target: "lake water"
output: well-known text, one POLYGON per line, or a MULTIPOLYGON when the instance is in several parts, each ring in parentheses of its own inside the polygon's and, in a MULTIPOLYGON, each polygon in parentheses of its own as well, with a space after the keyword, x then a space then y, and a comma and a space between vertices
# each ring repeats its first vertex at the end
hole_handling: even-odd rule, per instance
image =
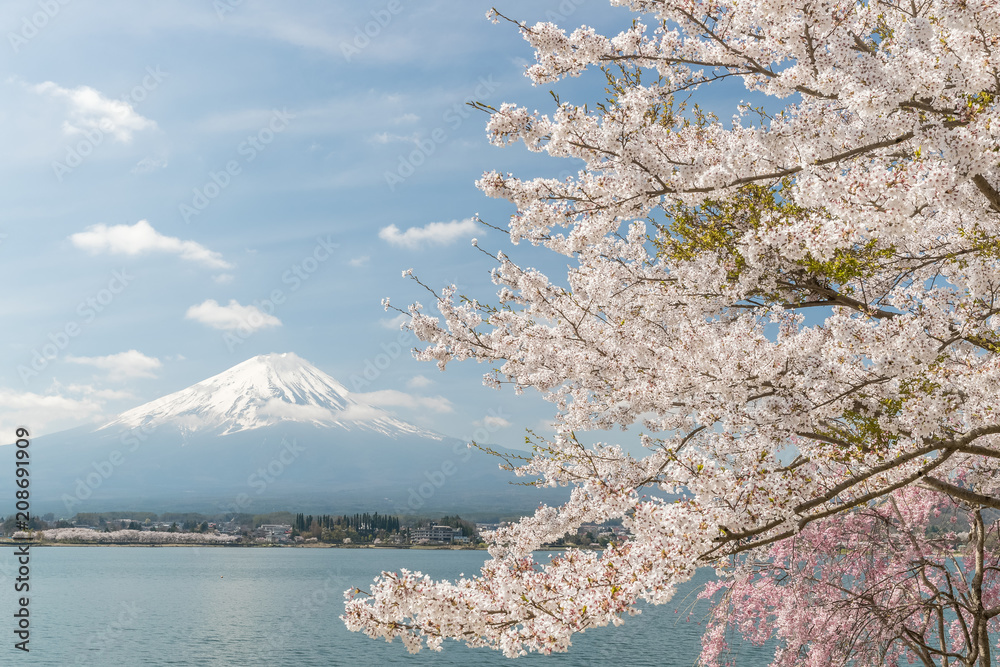
MULTIPOLYGON (((693 665, 698 649, 706 603, 695 604, 690 620, 686 620, 695 595, 688 595, 710 572, 692 582, 667 606, 645 607, 642 615, 626 619, 624 626, 593 629, 574 638, 570 653, 550 656, 530 655, 514 663, 490 649, 470 649, 457 642, 445 641, 444 651, 409 655, 399 641, 390 644, 347 631, 338 617, 343 612, 343 590, 356 585, 363 588, 381 571, 407 567, 443 579, 476 572, 487 555, 480 551, 426 551, 366 549, 314 549, 34 547, 31 552, 30 579, 31 636, 28 655, 13 648, 16 595, 9 575, 0 583, 0 654, 4 665, 266 665, 270 666, 489 665, 647 665, 661 667, 693 665)), ((770 651, 743 645, 733 655, 737 665, 753 667, 767 664, 770 651)), ((0 550, 0 567, 13 565, 13 548, 0 550)))

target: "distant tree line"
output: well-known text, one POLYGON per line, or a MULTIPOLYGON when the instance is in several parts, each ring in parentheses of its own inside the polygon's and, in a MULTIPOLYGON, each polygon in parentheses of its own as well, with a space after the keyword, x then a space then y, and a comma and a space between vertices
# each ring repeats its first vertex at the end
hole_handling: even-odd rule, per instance
POLYGON ((293 527, 298 533, 330 531, 342 531, 346 533, 355 533, 359 536, 368 538, 373 537, 381 533, 397 533, 400 529, 400 520, 397 516, 381 515, 376 512, 371 514, 367 513, 362 513, 351 515, 307 515, 300 513, 295 516, 293 527))
MULTIPOLYGON (((407 542, 408 529, 414 525, 444 525, 461 529, 466 537, 476 536, 475 524, 456 515, 433 520, 366 512, 351 514, 310 514, 279 511, 261 514, 207 514, 174 512, 158 513, 142 511, 110 511, 106 512, 81 512, 68 519, 55 517, 52 513, 40 517, 32 515, 28 528, 34 530, 92 527, 103 532, 124 530, 170 532, 210 533, 215 526, 228 525, 230 532, 235 525, 237 532, 247 535, 264 524, 288 524, 292 526, 294 536, 315 537, 319 542, 336 543, 372 543, 377 539, 407 542)), ((0 518, 3 533, 8 536, 17 530, 14 515, 0 518)))

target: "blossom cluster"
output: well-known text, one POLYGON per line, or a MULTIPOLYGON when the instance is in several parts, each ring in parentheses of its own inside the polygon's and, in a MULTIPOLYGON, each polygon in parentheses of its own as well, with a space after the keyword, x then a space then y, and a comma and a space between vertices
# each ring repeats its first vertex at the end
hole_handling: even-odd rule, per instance
MULTIPOLYGON (((997 605, 1000 600, 1000 577, 995 569, 975 562, 991 530, 977 513, 962 508, 940 494, 911 487, 891 493, 886 502, 810 526, 792 540, 773 545, 765 559, 743 561, 728 577, 712 583, 701 592, 703 599, 722 594, 703 639, 702 664, 719 665, 728 658, 727 631, 735 629, 746 639, 761 644, 775 636, 780 640, 772 666, 797 665, 805 654, 813 665, 851 664, 877 666, 908 663, 937 664, 942 657, 977 665, 981 640, 1000 631, 997 605), (963 519, 968 532, 956 533, 957 519, 963 519), (931 534, 926 529, 933 522, 939 529, 931 534)), ((988 646, 982 664, 990 664, 988 646)))
POLYGON ((541 391, 554 405, 558 434, 517 471, 547 485, 573 485, 568 504, 546 508, 496 535, 481 575, 453 582, 435 581, 415 572, 385 573, 368 592, 350 591, 344 619, 349 628, 388 639, 400 636, 412 651, 450 637, 506 653, 566 651, 574 632, 621 621, 639 600, 662 602, 701 565, 727 570, 797 539, 812 526, 860 511, 912 487, 977 506, 1000 506, 1000 408, 1000 14, 991 0, 930 0, 918 4, 833 0, 612 0, 644 15, 626 31, 606 38, 587 26, 568 33, 553 24, 517 25, 537 57, 526 75, 543 84, 597 67, 609 74, 614 95, 597 108, 562 102, 548 115, 507 103, 497 108, 486 128, 491 142, 574 159, 582 166, 573 177, 523 179, 491 170, 477 184, 486 195, 511 201, 510 241, 537 244, 565 257, 567 274, 553 277, 496 252, 497 305, 457 297, 453 287, 440 291, 434 315, 413 304, 408 325, 425 344, 416 357, 439 364, 472 358, 493 365, 486 384, 541 391), (633 537, 598 554, 570 552, 542 566, 531 559, 532 550, 585 522, 621 519, 633 537), (767 109, 737 104, 730 124, 683 107, 674 98, 699 95, 728 78, 770 98, 767 109), (574 433, 642 427, 648 455, 634 458, 612 443, 584 447, 574 433))
MULTIPOLYGON (((239 541, 239 536, 221 534, 159 531, 147 531, 126 529, 108 532, 85 528, 57 528, 36 532, 34 537, 45 541, 108 544, 232 544, 239 541)), ((14 534, 14 538, 29 536, 22 531, 14 534)))

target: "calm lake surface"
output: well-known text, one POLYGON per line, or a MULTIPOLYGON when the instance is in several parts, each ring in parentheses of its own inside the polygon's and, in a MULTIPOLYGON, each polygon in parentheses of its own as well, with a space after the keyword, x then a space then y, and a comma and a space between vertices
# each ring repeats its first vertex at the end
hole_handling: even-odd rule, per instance
MULTIPOLYGON (((343 612, 343 590, 353 586, 365 587, 381 571, 408 567, 442 579, 477 572, 487 553, 479 551, 425 551, 365 549, 310 549, 34 547, 30 555, 30 654, 13 649, 16 595, 9 573, 0 583, 0 635, 4 640, 0 654, 4 665, 266 665, 270 666, 377 665, 609 665, 689 666, 694 663, 707 604, 693 605, 692 591, 712 573, 705 570, 666 606, 646 606, 642 615, 626 619, 624 626, 593 629, 575 638, 569 653, 550 656, 530 655, 514 663, 493 651, 447 641, 443 651, 408 655, 400 642, 387 643, 347 631, 338 617, 343 612)), ((767 664, 771 651, 744 645, 733 652, 736 665, 754 667, 767 664)), ((7 574, 14 563, 13 548, 0 549, 0 565, 7 574)))

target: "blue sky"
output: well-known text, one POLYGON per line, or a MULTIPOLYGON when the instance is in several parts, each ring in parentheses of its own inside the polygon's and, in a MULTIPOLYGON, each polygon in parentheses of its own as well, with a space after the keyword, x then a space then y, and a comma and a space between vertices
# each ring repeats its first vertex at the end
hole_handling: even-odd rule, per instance
MULTIPOLYGON (((480 382, 488 368, 472 363, 452 364, 445 373, 409 357, 415 342, 379 304, 387 296, 399 307, 430 296, 400 274, 409 268, 429 286, 457 283, 461 293, 491 301, 490 259, 470 246, 471 239, 557 277, 565 274, 566 259, 523 245, 511 249, 503 234, 474 225, 473 217, 504 226, 513 207, 484 197, 473 184, 487 170, 509 171, 523 177, 574 173, 580 165, 530 153, 522 147, 494 148, 485 138, 486 115, 463 105, 469 99, 495 105, 508 100, 547 112, 554 107, 548 88, 533 88, 522 72, 533 54, 512 25, 484 18, 492 2, 380 0, 369 2, 223 0, 161 3, 71 0, 16 0, 0 5, 0 143, 4 148, 0 210, 0 271, 3 275, 0 383, 0 434, 24 424, 39 434, 94 422, 199 381, 257 354, 290 351, 304 357, 368 400, 407 420, 452 436, 523 447, 525 428, 543 429, 553 410, 540 396, 487 389, 480 382)), ((528 21, 551 20, 569 29, 588 24, 607 34, 628 27, 633 15, 599 0, 510 0, 496 6, 505 15, 528 21)), ((553 86, 563 100, 595 102, 604 91, 599 72, 553 86)), ((739 86, 714 91, 702 104, 727 119, 747 92, 739 86)))
MULTIPOLYGON (((0 11, 0 141, 4 148, 0 210, 0 271, 3 275, 0 383, 0 433, 24 424, 39 434, 93 422, 208 377, 259 353, 293 351, 400 417, 460 438, 488 425, 488 441, 515 446, 553 410, 538 397, 482 388, 483 366, 455 363, 445 373, 409 358, 414 343, 379 305, 384 296, 401 306, 428 296, 400 273, 410 267, 429 286, 457 283, 463 292, 486 300, 492 293, 489 259, 469 246, 473 236, 489 250, 506 249, 501 236, 472 224, 474 215, 502 226, 512 211, 507 203, 485 198, 473 183, 487 169, 552 175, 577 166, 552 162, 519 148, 495 149, 485 141, 485 115, 462 105, 471 98, 495 105, 505 100, 551 110, 548 89, 534 89, 522 73, 532 54, 511 24, 487 22, 488 2, 318 2, 270 3, 241 0, 157 3, 40 0, 4 2, 0 11)), ((572 28, 584 23, 608 30, 626 25, 631 16, 595 0, 517 1, 497 5, 505 14, 529 21, 556 19, 572 28)), ((564 262, 521 247, 520 258, 558 274, 564 262)), ((558 87, 563 95, 600 93, 593 78, 558 87)))

